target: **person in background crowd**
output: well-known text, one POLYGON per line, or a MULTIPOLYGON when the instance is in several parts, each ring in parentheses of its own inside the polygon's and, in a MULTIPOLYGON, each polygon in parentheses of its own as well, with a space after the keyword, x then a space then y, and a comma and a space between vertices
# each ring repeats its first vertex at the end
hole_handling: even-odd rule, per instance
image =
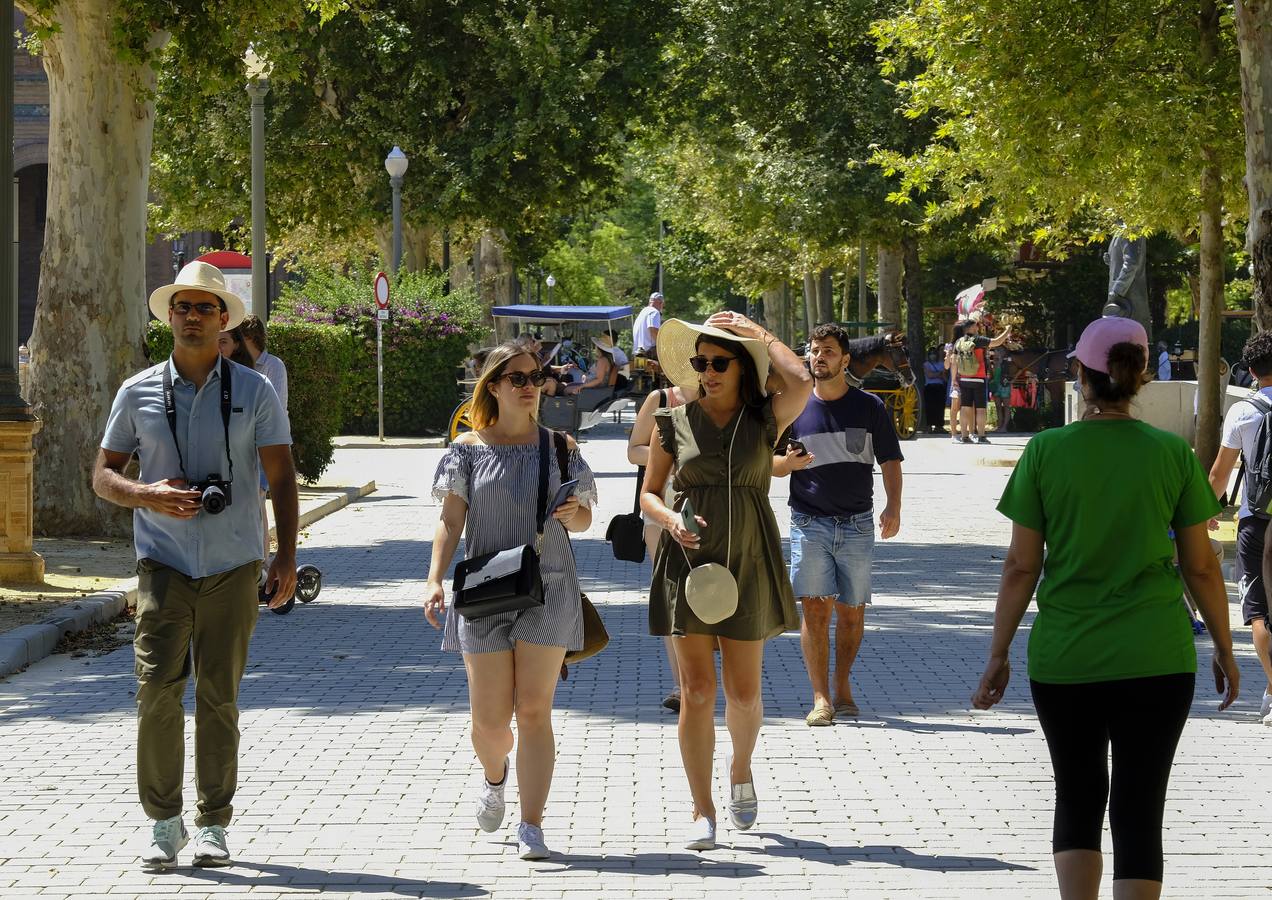
POLYGON ((1083 420, 1038 434, 1027 444, 997 508, 1014 523, 1003 569, 988 660, 972 701, 981 710, 1002 701, 1010 678, 1008 650, 1037 586, 1038 613, 1029 633, 1028 662, 1031 693, 1052 760, 1056 790, 1052 848, 1061 897, 1071 900, 1096 900, 1102 872, 1101 835, 1107 804, 1113 844, 1115 898, 1157 898, 1163 881, 1162 820, 1174 754, 1193 701, 1197 660, 1189 614, 1181 599, 1184 576, 1214 642, 1213 672, 1223 711, 1238 695, 1240 678, 1229 631, 1226 587, 1207 535, 1207 522, 1220 508, 1187 441, 1134 419, 1129 405, 1147 377, 1148 345, 1144 327, 1131 318, 1097 318, 1084 331, 1075 350, 1079 382, 1087 407, 1083 420), (1109 466, 1110 459, 1135 460, 1134 465, 1109 466), (1179 572, 1168 532, 1174 528, 1179 572))
POLYGON ((647 306, 637 316, 633 324, 633 354, 643 356, 656 357, 656 345, 657 337, 662 321, 661 315, 664 304, 663 293, 655 292, 650 295, 647 306))
POLYGON ((537 542, 539 470, 547 453, 548 498, 553 498, 563 482, 552 440, 536 421, 544 375, 539 360, 517 342, 508 342, 490 351, 473 395, 472 420, 474 431, 461 434, 438 462, 432 495, 443 504, 432 544, 432 556, 425 588, 425 617, 436 628, 443 627, 438 614, 446 612, 442 650, 462 652, 469 688, 473 746, 484 773, 476 806, 477 823, 484 832, 497 831, 504 818, 509 755, 513 748, 512 718, 518 723, 517 764, 521 817, 517 833, 519 857, 530 861, 549 857, 541 825, 556 762, 551 715, 555 690, 566 651, 583 647, 583 626, 579 582, 567 533, 587 530, 597 497, 594 477, 572 438, 568 438, 567 477, 578 482, 576 491, 554 510, 546 510, 539 561, 546 603, 520 610, 467 619, 446 606, 443 579, 463 535, 466 559, 537 542))
POLYGON ((221 356, 250 369, 254 369, 255 363, 244 343, 240 327, 226 331, 222 331, 218 337, 218 348, 221 356))
MULTIPOLYGON (((640 407, 629 438, 627 455, 630 462, 638 466, 642 475, 648 464, 650 444, 654 429, 654 414, 657 409, 681 407, 686 401, 685 393, 678 385, 651 392, 640 407)), ((663 701, 663 708, 679 713, 681 704, 681 688, 679 668, 676 657, 676 638, 666 634, 664 641, 667 656, 673 679, 674 688, 663 701)), ((644 525, 644 538, 651 565, 655 558, 659 541, 663 532, 663 527, 642 509, 641 514, 644 525)), ((673 471, 664 492, 664 502, 670 507, 674 498, 673 471)))
POLYGON ((565 387, 566 394, 576 394, 587 388, 604 387, 622 388, 626 383, 626 377, 621 375, 620 368, 627 360, 621 350, 614 346, 608 334, 590 339, 597 351, 597 356, 584 381, 571 384, 565 387), (623 360, 622 364, 618 363, 619 357, 623 360))
POLYGON ((979 320, 970 319, 963 323, 963 337, 954 343, 961 402, 961 443, 972 444, 972 435, 976 434, 978 443, 990 443, 986 435, 988 394, 986 384, 986 351, 1003 345, 1010 337, 1010 326, 993 339, 979 335, 979 320))
MULTIPOLYGON (((1253 644, 1267 683, 1262 695, 1259 715, 1264 725, 1272 726, 1272 624, 1269 620, 1269 605, 1265 577, 1266 535, 1270 519, 1251 509, 1248 490, 1244 490, 1237 517, 1236 556, 1236 576, 1244 623, 1252 629, 1253 644)), ((1265 414, 1252 398, 1233 404, 1226 414, 1222 429, 1220 448, 1209 474, 1209 483, 1216 496, 1222 498, 1227 494, 1230 479, 1239 455, 1248 479, 1249 470, 1261 462, 1256 456, 1256 436, 1265 414)), ((1242 354, 1242 363, 1257 378, 1258 394, 1272 406, 1272 331, 1263 331, 1252 336, 1245 345, 1242 354)), ((1216 518, 1211 524, 1217 528, 1216 518)))
POLYGON ((928 353, 924 366, 925 379, 923 404, 926 423, 929 433, 946 434, 943 424, 946 395, 946 369, 942 362, 938 348, 932 348, 928 353))
POLYGON ((954 346, 963 335, 963 325, 960 321, 953 326, 951 342, 946 344, 944 350, 944 367, 948 373, 947 403, 950 413, 950 419, 949 432, 953 443, 960 443, 961 437, 960 424, 961 400, 958 381, 957 360, 957 355, 954 350, 954 346))
POLYGON ((759 811, 751 763, 763 718, 761 689, 763 652, 766 640, 798 626, 798 614, 786 571, 776 519, 768 499, 774 448, 779 436, 805 406, 813 381, 801 358, 762 327, 737 312, 719 312, 701 326, 670 319, 659 333, 658 358, 669 379, 694 399, 682 406, 658 410, 641 500, 642 509, 665 529, 657 554, 650 600, 650 631, 656 635, 679 635, 677 649, 682 688, 679 734, 681 754, 693 804, 693 821, 684 846, 692 850, 712 850, 716 843, 716 810, 712 787, 717 679, 714 652, 718 642, 726 704, 725 717, 733 752, 727 765, 732 823, 741 831, 753 827, 759 811), (770 362, 783 381, 783 392, 769 396, 765 388, 770 362), (665 505, 665 487, 674 466, 678 509, 665 505), (682 514, 688 504, 693 519, 682 514))
POLYGON ((839 325, 819 324, 812 332, 809 353, 815 390, 790 428, 790 438, 803 444, 804 452, 794 445, 773 459, 774 476, 791 475, 791 574, 794 592, 803 607, 801 645, 813 693, 813 708, 806 718, 808 726, 829 726, 836 715, 857 716, 860 712, 851 692, 850 673, 863 638, 866 606, 870 603, 874 544, 873 497, 873 466, 878 462, 888 500, 878 522, 883 540, 897 535, 900 525, 903 458, 892 418, 879 397, 849 385, 843 374, 850 358, 848 334, 839 325), (836 617, 833 700, 831 694, 829 632, 832 616, 836 617))
POLYGON ((266 377, 277 393, 285 411, 288 409, 288 379, 286 367, 280 359, 266 351, 266 327, 259 317, 249 314, 244 319, 239 329, 243 337, 246 347, 254 362, 255 369, 266 377))
POLYGON ((990 373, 987 385, 990 398, 994 405, 996 417, 995 433, 1006 431, 1008 416, 1008 403, 1010 396, 1011 385, 1002 356, 996 352, 991 352, 988 357, 990 373))
POLYGON ((1164 381, 1170 381, 1172 376, 1171 369, 1171 362, 1166 341, 1159 341, 1156 346, 1157 350, 1157 362, 1156 366, 1157 380, 1164 381))

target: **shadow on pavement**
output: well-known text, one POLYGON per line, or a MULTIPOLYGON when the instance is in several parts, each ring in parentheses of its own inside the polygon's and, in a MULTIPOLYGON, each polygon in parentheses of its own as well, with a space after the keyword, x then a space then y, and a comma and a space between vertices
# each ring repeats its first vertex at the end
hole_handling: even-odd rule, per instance
POLYGON ((341 872, 284 865, 235 861, 233 866, 222 869, 194 868, 188 871, 180 869, 180 874, 217 885, 234 885, 252 888, 276 888, 291 891, 336 891, 349 894, 363 893, 381 895, 390 894, 416 898, 463 898, 491 896, 489 891, 476 885, 466 883, 425 881, 393 876, 381 876, 365 873, 341 872), (237 870, 248 869, 260 874, 247 876, 237 870))
POLYGON ((878 863, 898 866, 902 868, 929 871, 1037 871, 1032 867, 988 857, 973 857, 950 855, 923 855, 895 845, 831 846, 820 842, 796 839, 773 833, 757 833, 757 837, 769 839, 777 843, 762 848, 738 847, 741 851, 769 856, 798 858, 838 865, 850 865, 854 863, 878 863))
MULTIPOLYGON (((688 853, 641 853, 626 855, 604 855, 559 853, 548 860, 540 871, 548 872, 567 871, 580 871, 637 876, 664 876, 675 873, 699 874, 706 878, 751 878, 767 874, 763 866, 746 862, 713 859, 704 855, 688 853)), ((722 844, 720 849, 729 849, 722 844)))

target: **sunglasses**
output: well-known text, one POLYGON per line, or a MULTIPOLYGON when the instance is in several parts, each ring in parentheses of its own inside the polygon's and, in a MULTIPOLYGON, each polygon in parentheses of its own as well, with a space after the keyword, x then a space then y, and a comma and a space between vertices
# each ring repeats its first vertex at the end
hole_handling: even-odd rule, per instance
POLYGON ((493 380, 507 379, 511 383, 513 387, 518 389, 523 388, 530 384, 536 387, 540 387, 547 381, 547 373, 542 370, 535 370, 529 373, 519 372, 507 372, 500 375, 493 380))
POLYGON ((189 314, 193 308, 201 316, 211 316, 219 313, 224 310, 225 306, 206 302, 196 303, 192 303, 184 301, 179 301, 170 305, 170 309, 178 315, 185 316, 189 314))
POLYGON ((724 373, 728 369, 731 362, 737 359, 737 357, 731 356, 719 356, 708 358, 702 355, 698 355, 690 358, 689 362, 693 369, 699 373, 705 373, 709 367, 718 373, 724 373))

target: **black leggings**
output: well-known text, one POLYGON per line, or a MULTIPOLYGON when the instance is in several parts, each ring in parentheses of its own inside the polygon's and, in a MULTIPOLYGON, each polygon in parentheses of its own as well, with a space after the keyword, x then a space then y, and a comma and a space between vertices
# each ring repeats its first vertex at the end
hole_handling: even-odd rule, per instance
POLYGON ((1030 683, 1037 714, 1049 748, 1055 774, 1056 798, 1053 832, 1053 853, 1077 849, 1099 851, 1107 801, 1114 853, 1114 879, 1142 879, 1161 882, 1163 877, 1162 822, 1167 787, 1175 751, 1193 699, 1195 674, 1180 674, 1076 684, 1030 683), (1112 744, 1111 792, 1108 755, 1112 744))

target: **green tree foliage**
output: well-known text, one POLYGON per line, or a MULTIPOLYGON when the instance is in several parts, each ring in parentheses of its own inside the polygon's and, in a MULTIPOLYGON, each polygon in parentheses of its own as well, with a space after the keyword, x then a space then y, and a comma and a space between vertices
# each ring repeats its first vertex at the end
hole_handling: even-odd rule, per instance
MULTIPOLYGON (((267 101, 271 234, 310 241, 361 239, 389 217, 390 190, 382 159, 394 143, 411 159, 403 187, 406 222, 419 227, 492 227, 508 234, 514 257, 523 262, 537 257, 560 236, 560 216, 604 202, 608 190, 622 174, 624 130, 642 113, 659 76, 656 60, 660 29, 671 5, 663 0, 618 0, 603 4, 553 0, 514 4, 425 0, 397 0, 339 14, 326 23, 311 15, 261 48, 275 64, 267 101)), ((241 83, 193 78, 195 50, 183 43, 170 50, 160 82, 154 184, 163 209, 163 229, 215 227, 232 233, 245 218, 248 196, 248 99, 241 83)))
POLYGON ((1196 6, 1120 0, 1096 4, 1075 0, 914 0, 874 29, 887 59, 885 73, 899 77, 908 115, 937 118, 933 141, 913 154, 881 149, 876 158, 888 173, 902 176, 894 201, 937 189, 949 199, 926 209, 930 218, 954 217, 972 209, 984 217, 982 226, 999 234, 1027 226, 1037 241, 1067 241, 1076 222, 1112 227, 1118 217, 1139 231, 1194 232, 1200 207, 1199 180, 1209 147, 1217 156, 1229 207, 1241 207, 1242 150, 1237 49, 1231 27, 1220 29, 1216 59, 1206 62, 1199 53, 1198 12, 1196 6))
POLYGON ((890 4, 876 0, 802 0, 781 4, 753 1, 726 5, 704 0, 688 0, 681 5, 682 22, 667 52, 669 91, 659 128, 644 141, 645 172, 665 196, 665 216, 681 229, 702 234, 726 275, 741 289, 754 292, 810 269, 842 264, 846 251, 863 234, 876 234, 894 225, 897 214, 883 203, 887 188, 879 170, 869 164, 874 144, 899 147, 909 126, 895 114, 892 89, 881 77, 868 25, 888 11, 890 4))

